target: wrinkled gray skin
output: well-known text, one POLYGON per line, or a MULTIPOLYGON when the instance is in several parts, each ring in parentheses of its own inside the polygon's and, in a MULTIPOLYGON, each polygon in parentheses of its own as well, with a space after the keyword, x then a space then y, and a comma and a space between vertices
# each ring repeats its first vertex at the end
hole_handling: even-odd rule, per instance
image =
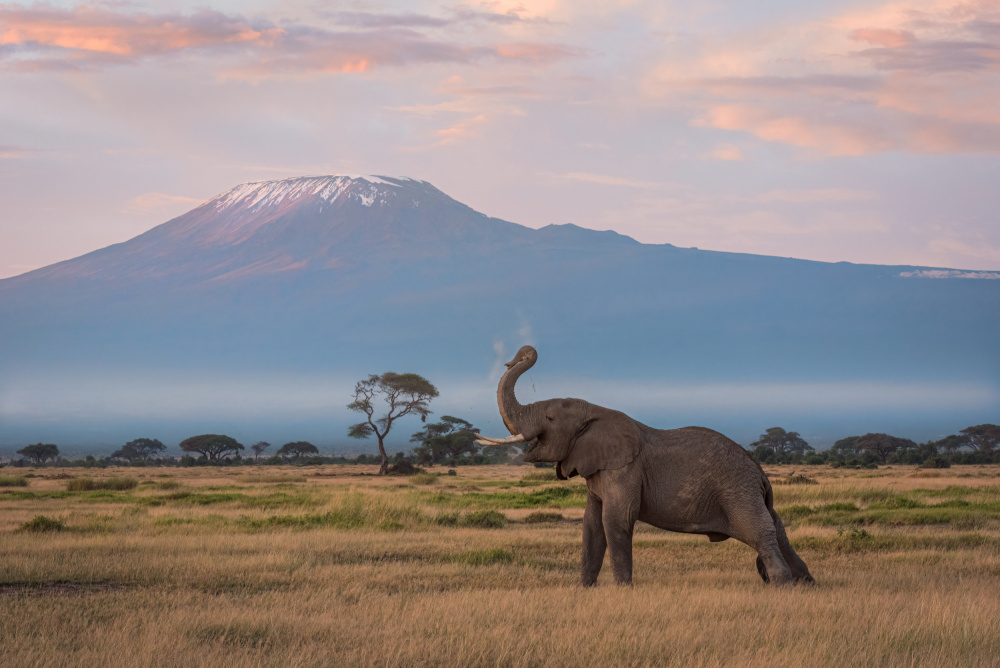
POLYGON ((758 551, 757 568, 764 582, 783 584, 814 581, 807 568, 788 542, 782 522, 774 510, 771 484, 757 463, 739 445, 718 432, 699 427, 664 430, 651 428, 620 412, 575 399, 553 399, 520 406, 513 392, 517 378, 535 363, 538 353, 527 345, 515 355, 497 389, 500 413, 511 434, 522 434, 530 444, 523 458, 529 462, 557 462, 557 474, 562 479, 579 474, 586 479, 588 495, 583 526, 581 585, 594 586, 608 550, 616 583, 632 583, 632 533, 637 520, 671 531, 706 535, 713 542, 733 537, 758 551))

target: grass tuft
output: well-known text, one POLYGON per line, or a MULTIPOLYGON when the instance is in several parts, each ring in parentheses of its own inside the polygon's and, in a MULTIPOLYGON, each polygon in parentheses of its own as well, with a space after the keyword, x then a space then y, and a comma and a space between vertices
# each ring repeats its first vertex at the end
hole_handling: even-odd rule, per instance
POLYGON ((0 475, 0 487, 28 487, 28 481, 25 476, 11 475, 0 475))
POLYGON ((508 520, 505 515, 497 511, 491 510, 483 510, 479 511, 474 511, 466 515, 463 522, 466 526, 478 528, 502 528, 506 525, 508 520))
POLYGON ((60 520, 47 517, 43 515, 39 515, 24 523, 19 528, 20 531, 29 532, 48 532, 61 531, 65 529, 64 523, 60 520))
POLYGON ((439 476, 437 474, 426 472, 420 472, 409 477, 410 482, 416 485, 428 485, 437 484, 439 476))

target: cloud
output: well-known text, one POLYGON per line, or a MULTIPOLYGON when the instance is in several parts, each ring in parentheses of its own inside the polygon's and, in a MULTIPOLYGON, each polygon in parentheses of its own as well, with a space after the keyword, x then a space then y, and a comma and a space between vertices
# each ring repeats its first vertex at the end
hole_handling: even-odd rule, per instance
POLYGON ((184 204, 195 206, 202 204, 204 200, 189 197, 169 195, 161 193, 147 193, 128 200, 123 210, 128 213, 149 213, 169 208, 175 205, 184 204))
POLYGON ((439 144, 441 145, 453 142, 459 139, 477 136, 479 127, 487 121, 487 116, 480 114, 475 117, 464 119, 446 128, 438 130, 434 133, 441 138, 439 144))
POLYGON ((766 26, 732 36, 724 43, 711 43, 707 38, 681 54, 676 52, 652 68, 642 90, 651 97, 699 109, 694 125, 752 134, 762 140, 800 147, 820 155, 857 156, 889 151, 936 154, 1000 152, 1000 6, 996 1, 966 2, 941 0, 923 3, 887 3, 798 25, 766 26))
POLYGON ((712 157, 719 160, 728 161, 740 161, 744 159, 743 153, 739 146, 731 144, 724 144, 716 147, 711 154, 712 157))
POLYGON ((374 67, 439 62, 470 63, 488 60, 547 63, 582 55, 582 51, 569 46, 535 42, 463 43, 453 34, 438 39, 426 33, 458 21, 517 22, 518 16, 460 12, 452 20, 416 14, 333 13, 333 20, 356 30, 331 29, 293 21, 278 26, 268 21, 204 10, 189 14, 153 14, 114 8, 77 7, 68 10, 40 4, 28 7, 0 3, 0 62, 7 70, 24 71, 95 69, 183 53, 229 59, 223 68, 229 77, 257 78, 290 73, 341 73, 364 72, 374 67))

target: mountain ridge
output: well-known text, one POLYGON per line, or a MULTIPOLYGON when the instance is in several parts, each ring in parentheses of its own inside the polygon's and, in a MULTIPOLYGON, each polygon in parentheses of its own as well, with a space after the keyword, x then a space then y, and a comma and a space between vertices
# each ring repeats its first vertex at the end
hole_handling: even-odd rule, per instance
MULTIPOLYGON (((20 389, 46 377, 59 384, 75 373, 82 388, 93 379, 127 377, 131 393, 149 393, 151 415, 160 410, 156 379, 172 373, 224 378, 251 373, 355 378, 393 368, 488 388, 500 358, 528 342, 539 348, 545 377, 651 387, 714 383, 887 386, 973 387, 991 411, 1000 411, 1000 354, 994 341, 1000 320, 1000 281, 925 277, 928 272, 953 271, 921 267, 835 263, 644 244, 612 231, 600 232, 568 224, 532 229, 477 212, 424 181, 386 177, 308 177, 240 185, 126 242, 0 282, 0 426, 20 432, 68 420, 54 390, 31 396, 20 389)), ((938 416, 932 388, 919 408, 885 395, 836 410, 866 415, 871 405, 938 416)), ((677 414, 683 424, 722 420, 706 397, 696 412, 677 414)), ((488 399, 467 410, 489 421, 496 409, 488 399)), ((608 403, 627 412, 632 399, 645 406, 648 396, 608 403)), ((817 417, 827 403, 847 400, 816 396, 817 417)), ((768 422, 788 413, 778 402, 768 422)), ((662 416, 650 415, 650 424, 672 424, 662 416)), ((220 399, 220 415, 236 409, 220 399)), ((682 409, 664 405, 664 416, 682 409)), ((349 419, 334 410, 332 420, 349 419)))

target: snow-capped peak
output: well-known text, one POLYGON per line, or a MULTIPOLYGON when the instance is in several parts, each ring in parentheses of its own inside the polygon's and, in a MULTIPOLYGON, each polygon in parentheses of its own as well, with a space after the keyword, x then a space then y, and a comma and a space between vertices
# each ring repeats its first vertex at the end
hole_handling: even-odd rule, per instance
POLYGON ((418 182, 408 178, 388 180, 384 177, 333 175, 289 178, 281 180, 250 182, 239 185, 217 197, 209 203, 219 212, 236 207, 258 212, 263 208, 276 206, 287 200, 291 201, 310 196, 317 196, 328 203, 342 197, 353 197, 366 207, 378 204, 386 204, 393 193, 389 188, 397 189, 402 187, 399 182, 418 182))

